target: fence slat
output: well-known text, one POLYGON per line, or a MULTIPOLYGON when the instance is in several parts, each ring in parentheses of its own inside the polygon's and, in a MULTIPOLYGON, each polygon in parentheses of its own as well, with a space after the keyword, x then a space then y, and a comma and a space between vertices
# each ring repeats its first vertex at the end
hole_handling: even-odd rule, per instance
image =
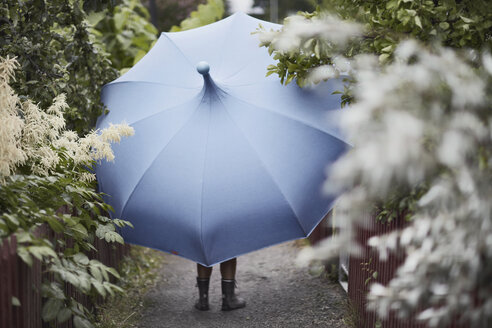
MULTIPOLYGON (((357 254, 351 254, 349 260, 348 291, 349 298, 359 314, 360 321, 359 328, 374 328, 378 320, 375 312, 371 312, 366 309, 366 296, 369 290, 370 283, 366 284, 366 280, 375 272, 378 272, 377 279, 371 278, 371 282, 375 281, 384 285, 388 284, 395 274, 397 269, 403 262, 405 258, 404 250, 400 249, 395 253, 390 253, 386 261, 381 260, 378 253, 368 246, 367 242, 372 236, 385 234, 395 230, 403 228, 410 223, 402 219, 398 219, 388 223, 381 223, 376 221, 375 217, 367 214, 363 221, 371 223, 366 227, 357 227, 355 233, 355 238, 361 249, 357 254)), ((425 324, 418 322, 413 318, 399 319, 395 312, 390 312, 388 318, 381 321, 382 328, 423 328, 427 327, 425 324)), ((445 328, 466 328, 467 326, 459 323, 457 319, 445 328)))

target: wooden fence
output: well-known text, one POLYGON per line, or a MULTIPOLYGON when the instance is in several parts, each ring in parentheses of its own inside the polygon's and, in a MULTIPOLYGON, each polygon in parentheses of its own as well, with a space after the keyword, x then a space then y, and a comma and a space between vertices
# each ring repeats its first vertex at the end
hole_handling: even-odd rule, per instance
MULTIPOLYGON (((27 266, 17 255, 17 241, 14 235, 2 241, 0 248, 0 328, 33 328, 48 327, 49 325, 41 321, 41 312, 43 301, 41 297, 40 290, 42 280, 51 280, 50 276, 43 272, 42 264, 35 259, 32 267, 27 266), (15 296, 20 302, 20 306, 15 306, 12 301, 15 296)), ((98 260, 108 266, 117 267, 124 256, 128 254, 129 250, 129 246, 115 243, 107 243, 102 240, 96 239, 94 245, 97 250, 92 252, 88 257, 98 260)), ((65 289, 68 295, 72 297, 89 308, 93 308, 94 304, 92 303, 91 299, 75 290, 70 284, 66 284, 65 289)), ((54 234, 48 227, 40 227, 36 232, 45 236, 54 241, 62 236, 54 234)), ((73 328, 73 322, 70 320, 62 324, 58 323, 54 324, 58 328, 73 328)))
MULTIPOLYGON (((377 252, 368 246, 367 242, 372 236, 385 234, 397 229, 404 228, 408 223, 403 220, 394 220, 388 223, 383 223, 377 222, 373 216, 368 214, 363 220, 369 224, 364 228, 361 227, 357 228, 355 233, 358 244, 362 246, 360 252, 355 255, 346 255, 346 260, 343 251, 340 255, 340 271, 341 277, 340 282, 347 292, 355 311, 356 311, 359 319, 358 328, 373 328, 377 327, 386 328, 426 328, 427 326, 411 318, 404 319, 400 319, 392 312, 386 320, 380 321, 376 316, 376 312, 366 311, 366 297, 371 283, 376 282, 387 285, 394 275, 397 269, 405 259, 402 249, 395 253, 389 253, 388 257, 385 261, 381 260, 377 252), (373 275, 377 272, 376 276, 373 275)), ((313 232, 310 237, 311 243, 315 244, 324 238, 331 236, 334 231, 331 224, 332 214, 330 213, 313 232)), ((446 328, 466 328, 467 326, 458 324, 459 320, 456 320, 446 328)))

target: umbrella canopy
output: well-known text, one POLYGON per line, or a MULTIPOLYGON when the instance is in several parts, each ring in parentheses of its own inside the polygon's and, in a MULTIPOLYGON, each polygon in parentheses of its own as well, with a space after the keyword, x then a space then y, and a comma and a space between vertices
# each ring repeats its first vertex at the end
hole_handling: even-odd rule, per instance
POLYGON ((326 166, 338 158, 346 148, 336 129, 340 98, 331 92, 342 89, 340 80, 332 80, 312 89, 302 89, 293 83, 283 87, 275 76, 265 77, 266 67, 274 62, 265 48, 258 47, 257 37, 251 34, 260 23, 267 29, 278 29, 282 26, 258 20, 244 14, 236 14, 216 23, 188 31, 162 34, 152 50, 124 75, 104 87, 101 98, 110 111, 98 119, 98 128, 125 121, 135 128, 135 135, 114 146, 115 162, 100 163, 96 169, 100 190, 110 195, 106 200, 115 210, 114 216, 132 221, 134 228, 122 231, 126 241, 176 254, 207 266, 274 244, 307 236, 331 208, 333 199, 322 194, 321 189, 326 166))

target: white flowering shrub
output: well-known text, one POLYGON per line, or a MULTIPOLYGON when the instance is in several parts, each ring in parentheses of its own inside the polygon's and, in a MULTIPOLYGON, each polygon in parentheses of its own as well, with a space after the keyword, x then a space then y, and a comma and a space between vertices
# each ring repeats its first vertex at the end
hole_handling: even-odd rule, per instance
MULTIPOLYGON (((337 205, 337 220, 350 227, 368 224, 360 219, 377 204, 382 206, 383 217, 398 209, 398 204, 404 202, 403 210, 410 221, 409 227, 369 239, 369 245, 378 250, 381 258, 386 258, 389 251, 403 248, 407 256, 388 285, 373 284, 368 295, 369 307, 384 319, 392 309, 401 317, 413 315, 433 326, 445 326, 458 317, 466 323, 478 327, 492 326, 492 135, 492 57, 485 52, 449 49, 438 45, 425 46, 414 40, 404 41, 396 47, 393 60, 385 65, 375 56, 363 54, 348 58, 344 52, 348 43, 357 38, 357 25, 334 38, 328 31, 332 25, 344 26, 330 18, 323 23, 308 23, 306 19, 294 20, 298 26, 286 25, 283 32, 269 32, 262 35, 262 43, 281 56, 289 56, 289 51, 300 51, 303 56, 318 56, 305 47, 307 35, 332 46, 318 57, 326 56, 330 61, 305 70, 306 84, 318 82, 345 71, 350 75, 352 105, 342 113, 341 127, 354 147, 337 161, 329 170, 325 186, 326 191, 340 193, 337 205)), ((339 235, 322 243, 319 247, 308 249, 302 254, 300 260, 324 259, 335 254, 340 247, 347 247, 353 240, 352 229, 343 229, 339 235)))
POLYGON ((90 170, 96 160, 114 160, 111 143, 133 134, 133 129, 125 124, 111 126, 101 131, 93 131, 81 138, 74 131, 65 130, 63 111, 67 106, 63 95, 57 97, 45 112, 29 100, 22 101, 9 85, 18 63, 12 58, 0 58, 0 244, 4 238, 14 235, 18 242, 17 253, 26 264, 32 265, 34 259, 41 260, 46 269, 54 278, 54 282, 43 282, 41 293, 45 300, 41 315, 45 321, 56 320, 61 323, 73 317, 74 327, 91 327, 91 312, 65 293, 64 283, 72 285, 77 291, 92 297, 111 295, 122 289, 110 282, 110 275, 118 277, 116 270, 88 257, 89 252, 94 249, 93 242, 96 237, 110 242, 123 243, 123 239, 116 231, 116 227, 122 227, 130 223, 105 216, 112 208, 103 202, 102 196, 95 191, 95 176, 90 170), (54 242, 35 232, 43 224, 49 226, 59 237, 54 242), (73 214, 56 214, 64 206, 69 207, 73 214), (70 239, 70 245, 64 241, 70 239))
MULTIPOLYGON (((98 160, 114 160, 114 155, 111 148, 111 143, 120 141, 122 137, 130 136, 134 133, 133 129, 126 124, 113 125, 101 131, 92 131, 80 139, 75 131, 65 130, 65 122, 62 111, 68 107, 63 94, 55 98, 52 104, 45 112, 29 100, 22 102, 9 85, 9 80, 13 78, 13 72, 18 64, 13 58, 0 59, 0 119, 4 123, 0 125, 0 136, 1 140, 0 147, 0 178, 3 179, 15 171, 18 166, 28 164, 29 171, 36 175, 45 176, 56 171, 62 154, 68 156, 69 162, 75 166, 82 166, 98 160)), ((85 171, 80 173, 87 180, 92 181, 95 177, 85 171)))

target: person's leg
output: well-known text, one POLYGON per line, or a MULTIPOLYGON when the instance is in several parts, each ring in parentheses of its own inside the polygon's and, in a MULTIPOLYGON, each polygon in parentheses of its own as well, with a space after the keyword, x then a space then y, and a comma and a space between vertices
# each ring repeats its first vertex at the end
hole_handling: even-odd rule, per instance
POLYGON ((242 308, 246 306, 246 302, 241 298, 237 297, 234 290, 235 288, 235 278, 237 262, 236 258, 235 258, 222 263, 221 262, 220 269, 222 277, 222 310, 227 311, 242 308))
POLYGON ((202 265, 197 263, 197 274, 198 278, 202 278, 205 279, 210 278, 212 271, 213 267, 206 267, 202 265))
POLYGON ((238 259, 234 258, 232 259, 227 261, 220 264, 220 268, 222 279, 231 280, 235 280, 236 268, 237 264, 237 260, 238 259))
POLYGON ((199 298, 195 305, 198 310, 204 311, 209 310, 208 295, 210 278, 212 271, 212 267, 206 267, 201 265, 197 263, 197 286, 199 290, 199 298))

